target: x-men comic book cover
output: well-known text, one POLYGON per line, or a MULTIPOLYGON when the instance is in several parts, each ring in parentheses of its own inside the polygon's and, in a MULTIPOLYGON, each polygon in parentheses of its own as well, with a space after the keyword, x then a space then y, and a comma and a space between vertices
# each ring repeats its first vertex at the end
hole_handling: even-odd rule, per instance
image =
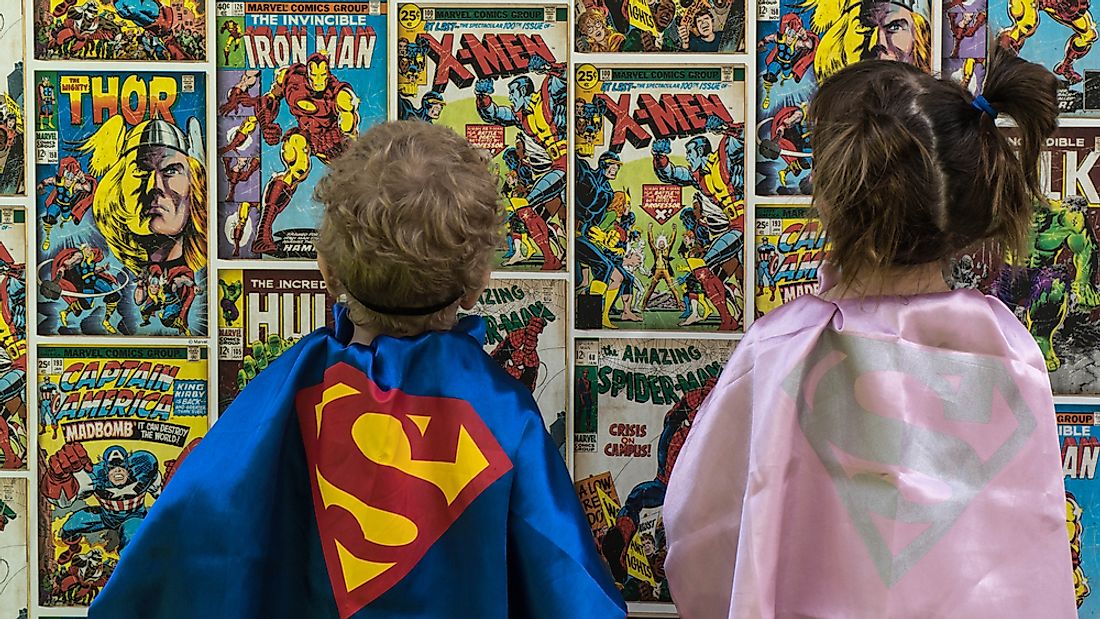
POLYGON ((566 420, 568 381, 566 361, 567 357, 566 308, 567 282, 563 280, 537 279, 493 279, 469 313, 483 317, 486 329, 485 351, 509 374, 521 382, 532 392, 547 428, 564 459, 566 446, 566 420))
POLYGON ((30 596, 29 589, 28 520, 29 514, 27 480, 20 478, 1 478, 0 483, 0 619, 27 619, 30 596))
POLYGON ((38 60, 75 60, 198 61, 206 60, 206 2, 202 0, 33 0, 35 26, 34 55, 38 60))
POLYGON ((816 292, 818 284, 818 270, 825 258, 828 249, 825 231, 819 220, 808 215, 808 206, 782 206, 758 205, 755 210, 755 314, 758 318, 775 308, 800 296, 816 292))
MULTIPOLYGON (((1040 171, 1041 183, 1048 201, 1035 204, 1027 255, 1016 257, 988 244, 961 251, 953 260, 951 276, 954 287, 978 289, 1003 301, 1027 327, 1043 352, 1054 393, 1100 393, 1100 296, 1097 230, 1100 223, 1100 165, 1100 128, 1062 127, 1048 140, 1041 154, 1040 171)), ((1005 129, 1011 141, 1016 139, 1012 129, 1005 129)))
POLYGON ((744 52, 745 14, 744 0, 577 0, 575 7, 575 34, 577 51, 591 53, 614 52, 744 52))
POLYGON ((982 84, 984 80, 989 28, 988 23, 987 0, 945 0, 943 4, 942 39, 942 74, 959 82, 973 93, 980 94, 982 84))
POLYGON ((28 434, 27 343, 26 251, 25 236, 25 212, 21 209, 1 208, 0 213, 0 469, 27 469, 28 434))
POLYGON ((205 76, 201 73, 163 72, 133 73, 107 72, 36 72, 35 81, 41 111, 37 122, 36 143, 38 334, 43 335, 80 335, 201 336, 207 334, 207 201, 205 76))
POLYGON ((1064 471, 1067 533, 1070 543, 1075 592, 1079 618, 1100 618, 1100 594, 1094 594, 1091 589, 1100 582, 1100 532, 1100 487, 1096 482, 1097 464, 1100 459, 1100 407, 1094 404, 1056 404, 1058 428, 1064 471))
POLYGON ((349 3, 217 2, 217 7, 217 160, 218 172, 217 219, 218 257, 225 259, 316 259, 314 245, 320 213, 312 198, 313 190, 329 162, 343 154, 358 135, 387 116, 386 2, 349 3))
POLYGON ((574 471, 575 486, 589 519, 597 545, 627 601, 672 601, 663 565, 667 550, 662 517, 662 508, 668 480, 700 405, 713 387, 732 350, 732 342, 718 340, 586 339, 577 341, 574 398, 574 471))
POLYGON ((665 67, 635 66, 598 67, 587 63, 575 69, 575 175, 576 327, 583 329, 629 329, 733 332, 743 326, 744 188, 744 70, 736 66, 665 67))
POLYGON ((864 59, 886 59, 909 63, 925 71, 931 71, 932 31, 929 0, 764 0, 758 4, 757 43, 757 126, 756 191, 758 195, 808 195, 812 193, 812 157, 806 111, 818 84, 844 67, 864 59))
POLYGON ((1100 57, 1092 49, 1097 36, 1097 24, 1091 15, 1091 0, 989 0, 988 5, 988 25, 993 42, 1014 50, 1024 59, 1043 65, 1053 72, 1059 80, 1058 99, 1060 114, 1093 117, 1100 115, 1100 57))
POLYGON ((491 4, 422 8, 415 4, 402 4, 399 8, 397 50, 398 81, 397 112, 398 119, 418 119, 451 127, 490 157, 499 173, 507 207, 506 238, 496 254, 497 270, 562 270, 567 243, 568 83, 567 68, 568 9, 560 6, 500 6, 491 4))
POLYGON ((38 457, 39 490, 38 505, 39 603, 43 606, 87 606, 106 582, 128 542, 132 540, 152 504, 175 472, 176 465, 199 441, 208 428, 207 346, 143 346, 39 346, 37 382, 39 414, 38 457))
POLYGON ((302 337, 323 326, 333 326, 332 302, 321 274, 315 270, 295 270, 223 269, 218 271, 218 411, 223 412, 249 382, 280 355, 302 337))
POLYGON ((0 197, 25 194, 25 136, 26 130, 25 117, 27 108, 24 90, 24 34, 23 3, 19 0, 0 0, 0 197))

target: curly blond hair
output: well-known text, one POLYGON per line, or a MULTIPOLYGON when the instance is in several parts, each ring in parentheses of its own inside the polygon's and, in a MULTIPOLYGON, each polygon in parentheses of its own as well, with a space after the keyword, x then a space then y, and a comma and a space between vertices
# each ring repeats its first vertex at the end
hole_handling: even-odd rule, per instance
POLYGON ((391 336, 408 336, 432 330, 447 330, 455 323, 458 299, 480 292, 490 268, 490 258, 502 235, 503 210, 496 180, 486 161, 468 142, 449 129, 417 120, 388 122, 375 126, 355 141, 346 154, 335 161, 317 186, 313 197, 325 207, 316 246, 320 258, 325 262, 330 287, 336 295, 344 295, 351 320, 357 325, 391 336), (398 316, 367 309, 361 301, 373 306, 417 308, 453 301, 448 307, 426 316, 398 316))

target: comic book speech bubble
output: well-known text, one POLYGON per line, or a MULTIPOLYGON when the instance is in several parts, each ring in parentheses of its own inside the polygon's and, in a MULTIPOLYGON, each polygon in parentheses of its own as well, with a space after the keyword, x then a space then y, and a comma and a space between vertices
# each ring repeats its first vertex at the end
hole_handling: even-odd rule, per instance
POLYGON ((643 184, 642 189, 642 208, 647 213, 661 226, 678 214, 683 207, 682 198, 682 187, 674 185, 652 184, 643 184))
POLYGON ((498 125, 474 124, 466 124, 466 138, 468 142, 476 148, 485 150, 491 153, 494 157, 502 152, 505 146, 505 127, 498 125))

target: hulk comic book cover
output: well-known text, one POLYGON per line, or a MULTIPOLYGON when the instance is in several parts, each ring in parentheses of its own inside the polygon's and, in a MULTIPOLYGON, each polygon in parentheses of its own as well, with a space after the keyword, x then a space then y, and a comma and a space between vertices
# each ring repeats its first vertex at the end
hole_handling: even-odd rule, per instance
POLYGON ((987 0, 945 0, 943 4, 942 37, 942 74, 956 80, 973 93, 980 94, 985 74, 989 28, 988 23, 987 0))
POLYGON ((24 37, 23 3, 18 0, 0 0, 0 197, 25 195, 25 185, 26 97, 24 91, 25 52, 24 37))
MULTIPOLYGON (((1041 155, 1040 178, 1047 202, 1035 204, 1027 255, 1015 256, 988 244, 966 249, 954 257, 951 268, 952 287, 977 289, 1001 299, 1028 328, 1044 355, 1054 392, 1063 394, 1100 393, 1100 278, 1097 273, 1099 253, 1097 231, 1100 224, 1100 195, 1096 192, 1100 179, 1100 128, 1062 127, 1046 143, 1041 155)), ((1005 129, 1011 141, 1017 139, 1011 129, 1005 129)))
POLYGON ((493 4, 424 7, 406 3, 399 6, 397 50, 398 71, 397 118, 417 119, 450 127, 484 152, 499 172, 507 208, 506 235, 495 256, 497 270, 556 271, 564 268, 567 216, 568 98, 567 67, 568 9, 562 6, 504 6, 493 4))
POLYGON ((359 134, 386 118, 387 69, 386 64, 386 2, 352 3, 312 2, 307 3, 218 1, 217 6, 217 196, 217 252, 221 259, 316 259, 314 245, 320 213, 311 196, 328 163, 341 155, 359 134))
POLYGON ((1060 113, 1067 116, 1100 117, 1100 57, 1092 49, 1097 37, 1097 25, 1091 14, 1091 0, 1072 0, 1061 2, 1050 0, 987 0, 988 14, 988 26, 993 44, 999 44, 1017 52, 1021 58, 1040 64, 1052 71, 1059 80, 1058 103, 1060 113))
POLYGON ((729 64, 683 68, 643 66, 597 66, 585 64, 575 69, 575 211, 576 327, 582 329, 611 329, 732 332, 742 328, 744 320, 744 69, 729 64))
POLYGON ((26 249, 25 234, 25 213, 22 209, 0 208, 0 469, 9 470, 27 468, 28 437, 27 342, 26 249))
POLYGON ((27 619, 30 599, 29 585, 30 578, 28 544, 28 521, 30 514, 29 510, 27 480, 20 478, 0 478, 0 616, 4 619, 27 619))
POLYGON ((732 342, 719 340, 583 339, 576 342, 574 405, 574 483, 599 549, 627 602, 672 602, 663 568, 667 551, 662 516, 662 508, 668 480, 700 405, 712 389, 732 350, 732 342))
POLYGON ((589 53, 624 52, 744 52, 745 4, 742 0, 579 0, 575 4, 575 38, 577 51, 589 53))
POLYGON ((206 17, 207 3, 203 0, 35 0, 29 5, 34 7, 34 54, 38 60, 201 61, 206 59, 206 17))
POLYGON ((221 269, 218 274, 218 411, 223 413, 240 392, 256 375, 301 338, 320 327, 333 326, 332 299, 318 270, 299 270, 221 269))
POLYGON ((207 198, 205 77, 204 73, 152 72, 38 72, 34 75, 39 111, 36 129, 36 282, 38 289, 38 334, 47 335, 197 336, 207 334, 207 198))
POLYGON ((885 59, 909 63, 927 72, 931 70, 932 30, 929 0, 764 0, 758 4, 756 54, 757 87, 756 100, 756 194, 763 196, 812 194, 812 152, 806 112, 818 84, 844 67, 864 59, 885 59))
POLYGON ((1070 544, 1075 594, 1079 618, 1100 618, 1100 596, 1092 591, 1100 574, 1100 488, 1097 484, 1097 463, 1100 458, 1100 407, 1095 404, 1071 404, 1057 403, 1056 410, 1064 473, 1067 532, 1070 544))
POLYGON ((39 605, 60 607, 87 606, 104 586, 126 545, 132 540, 151 506, 175 471, 176 465, 198 442, 208 429, 207 346, 136 346, 43 345, 38 347, 37 399, 39 407, 38 462, 38 571, 39 605))
POLYGON ((818 269, 826 258, 828 247, 824 229, 819 220, 809 217, 807 206, 784 206, 758 205, 755 211, 755 314, 758 319, 771 310, 800 296, 814 293, 818 286, 818 269))
POLYGON ((564 459, 566 455, 566 420, 568 380, 567 368, 566 309, 567 282, 563 280, 494 278, 480 297, 477 304, 469 313, 483 317, 486 329, 485 351, 510 375, 518 380, 531 391, 543 416, 544 423, 564 459))

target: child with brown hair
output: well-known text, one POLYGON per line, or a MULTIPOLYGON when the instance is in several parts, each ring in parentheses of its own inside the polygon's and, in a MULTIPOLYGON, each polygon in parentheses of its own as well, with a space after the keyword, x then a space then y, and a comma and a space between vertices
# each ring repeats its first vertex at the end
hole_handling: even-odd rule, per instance
POLYGON ((472 309, 488 281, 492 255, 500 240, 503 210, 496 179, 479 153, 452 130, 417 121, 383 123, 364 134, 331 167, 314 194, 325 210, 317 245, 320 267, 331 292, 340 296, 335 330, 319 329, 279 357, 245 389, 176 472, 123 555, 115 573, 90 610, 92 618, 295 617, 386 618, 625 618, 625 605, 597 551, 564 464, 546 430, 529 390, 506 374, 482 350, 484 328, 479 317, 457 320, 458 308, 472 309))
POLYGON ((1042 354, 1028 332, 1000 301, 971 290, 950 291, 941 274, 948 260, 963 247, 988 239, 1019 253, 1026 246, 1032 203, 1042 199, 1037 174, 1039 148, 1057 125, 1056 79, 1047 71, 998 49, 991 57, 982 98, 903 63, 871 60, 845 68, 823 83, 810 108, 815 160, 814 204, 832 240, 831 267, 823 274, 821 292, 786 304, 755 324, 738 346, 712 394, 700 410, 670 480, 663 513, 670 547, 665 567, 681 616, 691 619, 738 617, 1060 617, 1075 616, 1062 472, 1051 391, 1042 354), (1014 119, 1020 139, 1014 146, 995 125, 998 114, 1014 119))

